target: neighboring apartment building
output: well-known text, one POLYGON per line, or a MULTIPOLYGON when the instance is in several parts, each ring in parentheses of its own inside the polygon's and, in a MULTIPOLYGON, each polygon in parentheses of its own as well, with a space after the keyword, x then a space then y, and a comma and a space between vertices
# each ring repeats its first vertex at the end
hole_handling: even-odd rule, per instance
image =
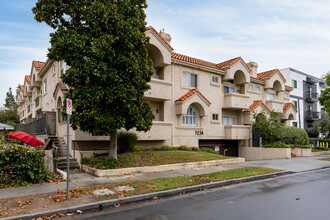
MULTIPOLYGON (((258 65, 254 62, 245 63, 243 59, 239 57, 217 64, 175 53, 170 45, 171 37, 162 31, 159 33, 150 26, 145 33, 151 38, 147 48, 155 70, 150 83, 151 89, 145 93, 145 99, 151 103, 152 111, 155 116, 151 130, 147 132, 138 132, 140 146, 153 146, 166 145, 173 146, 186 145, 190 147, 212 147, 219 146, 221 154, 237 156, 240 147, 260 146, 259 138, 252 130, 253 114, 264 112, 268 114, 272 111, 281 113, 281 120, 288 126, 291 120, 295 120, 297 110, 290 101, 290 93, 293 88, 286 85, 286 80, 279 70, 273 70, 257 74, 258 65)), ((20 121, 25 124, 25 130, 31 129, 30 133, 42 133, 44 129, 49 134, 66 139, 66 124, 61 115, 63 96, 68 89, 66 85, 61 82, 60 77, 68 68, 64 62, 48 60, 44 63, 33 61, 30 75, 25 77, 24 85, 19 91, 19 111, 20 121)), ((98 149, 102 147, 107 148, 109 137, 101 136, 93 136, 77 130, 71 132, 71 147, 76 143, 81 151, 98 149)))
POLYGON ((313 123, 321 118, 321 106, 318 98, 322 93, 327 86, 326 82, 322 79, 316 77, 297 70, 292 68, 286 68, 281 70, 282 73, 294 89, 293 90, 290 95, 290 101, 294 104, 298 111, 297 119, 291 121, 291 126, 293 126, 305 129, 313 127, 313 123))

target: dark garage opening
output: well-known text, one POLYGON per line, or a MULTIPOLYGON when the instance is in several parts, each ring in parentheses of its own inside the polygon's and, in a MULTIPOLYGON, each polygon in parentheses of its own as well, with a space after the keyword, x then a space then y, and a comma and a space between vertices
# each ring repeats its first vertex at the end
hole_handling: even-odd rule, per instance
POLYGON ((200 139, 199 142, 199 148, 209 148, 215 150, 216 146, 219 146, 219 154, 223 155, 228 156, 238 157, 238 141, 236 140, 204 140, 200 139))

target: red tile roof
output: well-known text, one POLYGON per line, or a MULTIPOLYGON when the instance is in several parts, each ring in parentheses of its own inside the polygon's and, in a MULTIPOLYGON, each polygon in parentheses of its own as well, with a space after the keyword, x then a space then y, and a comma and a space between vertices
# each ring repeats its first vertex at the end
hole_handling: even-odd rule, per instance
POLYGON ((63 93, 63 91, 68 91, 68 87, 60 80, 61 81, 57 81, 59 82, 57 83, 53 93, 53 97, 55 97, 56 92, 60 89, 63 93))
POLYGON ((193 95, 193 94, 198 93, 210 104, 212 103, 197 89, 192 89, 190 90, 184 95, 177 99, 176 101, 183 101, 187 99, 193 95))
POLYGON ((184 55, 173 52, 171 54, 171 58, 191 63, 197 64, 202 66, 209 67, 215 69, 220 70, 215 63, 213 63, 206 61, 195 58, 194 58, 184 55))
POLYGON ((31 81, 31 77, 29 75, 25 75, 25 79, 29 84, 31 81))
POLYGON ((278 72, 279 72, 281 76, 285 79, 285 78, 282 74, 278 69, 273 69, 275 70, 272 70, 264 72, 257 74, 257 78, 260 79, 264 79, 272 77, 272 76, 278 72))
POLYGON ((292 106, 296 112, 298 111, 294 105, 292 104, 294 103, 285 103, 283 107, 283 110, 286 111, 287 110, 292 106))
POLYGON ((33 64, 36 68, 42 68, 44 64, 44 62, 40 61, 35 61, 34 59, 33 64))
POLYGON ((222 68, 227 66, 231 66, 241 60, 243 61, 243 62, 250 71, 252 70, 250 68, 241 57, 237 57, 232 59, 231 59, 218 64, 216 65, 220 68, 222 68))
POLYGON ((266 109, 270 112, 272 111, 261 101, 263 100, 258 100, 254 101, 250 106, 249 109, 245 109, 242 111, 247 112, 251 112, 261 104, 263 104, 266 109))
POLYGON ((169 43, 155 30, 152 26, 150 26, 146 28, 148 29, 146 30, 151 30, 155 32, 169 47, 173 50, 173 49, 169 43))

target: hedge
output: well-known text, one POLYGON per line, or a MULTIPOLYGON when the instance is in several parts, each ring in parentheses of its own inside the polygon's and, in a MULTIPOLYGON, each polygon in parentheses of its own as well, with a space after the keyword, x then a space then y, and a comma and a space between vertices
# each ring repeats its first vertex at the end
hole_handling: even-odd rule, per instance
POLYGON ((281 127, 279 137, 279 141, 283 142, 286 144, 297 145, 299 146, 304 145, 308 145, 309 143, 309 139, 308 135, 304 129, 293 127, 283 126, 285 127, 281 127))
POLYGON ((46 169, 46 165, 43 160, 44 160, 45 152, 32 147, 12 144, 5 145, 1 144, 0 147, 0 185, 19 186, 24 185, 28 185, 31 183, 41 183, 47 180, 52 178, 52 173, 46 169))
POLYGON ((120 153, 133 152, 133 148, 135 147, 138 140, 138 136, 134 133, 125 131, 120 131, 119 133, 118 131, 117 141, 118 149, 118 153, 120 153))

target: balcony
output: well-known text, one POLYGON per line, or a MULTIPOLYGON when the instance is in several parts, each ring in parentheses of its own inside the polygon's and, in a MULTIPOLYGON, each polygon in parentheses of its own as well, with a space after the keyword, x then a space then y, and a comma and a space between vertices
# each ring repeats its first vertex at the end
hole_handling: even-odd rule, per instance
POLYGON ((149 140, 167 140, 171 139, 171 133, 172 123, 162 122, 158 121, 154 121, 152 126, 150 130, 147 132, 137 132, 138 138, 140 140, 144 140, 142 141, 149 140))
POLYGON ((243 94, 233 93, 228 93, 224 94, 224 107, 222 108, 233 109, 247 109, 249 106, 249 96, 243 94))
POLYGON ((280 113, 283 113, 283 104, 285 104, 281 101, 273 100, 266 100, 266 104, 268 108, 272 111, 280 113))
POLYGON ((320 119, 320 112, 313 111, 307 110, 306 113, 305 118, 306 116, 306 120, 311 121, 317 120, 320 119))
POLYGON ((305 93, 306 97, 305 95, 305 100, 309 102, 317 102, 318 100, 318 93, 310 91, 308 91, 305 93))
POLYGON ((153 101, 166 101, 171 99, 171 94, 172 90, 171 89, 172 83, 161 80, 156 79, 152 79, 149 84, 151 87, 151 89, 145 92, 144 95, 145 99, 153 101))
POLYGON ((242 125, 226 125, 224 126, 225 134, 225 139, 236 140, 244 140, 249 139, 250 135, 250 126, 242 125))
POLYGON ((311 77, 306 77, 306 82, 313 84, 314 84, 318 82, 317 80, 311 77))

